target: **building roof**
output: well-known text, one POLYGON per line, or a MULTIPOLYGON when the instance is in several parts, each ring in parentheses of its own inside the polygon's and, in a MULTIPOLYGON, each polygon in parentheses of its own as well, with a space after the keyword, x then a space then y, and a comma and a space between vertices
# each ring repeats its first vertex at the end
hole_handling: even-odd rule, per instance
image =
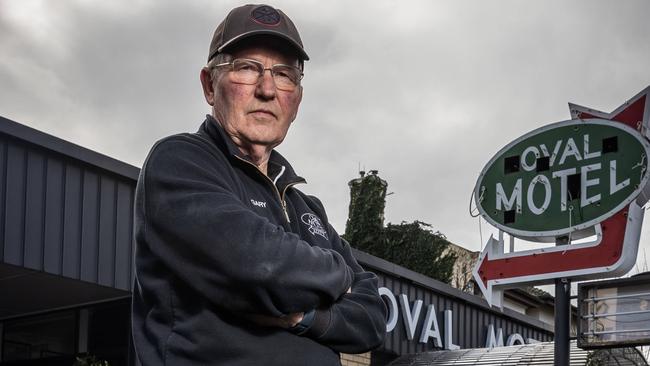
MULTIPOLYGON (((432 366, 455 365, 552 365, 554 357, 554 342, 543 342, 530 344, 502 347, 429 352, 403 356, 392 362, 389 366, 432 366)), ((649 365, 638 349, 632 347, 626 348, 594 350, 590 351, 577 348, 576 341, 572 341, 570 351, 570 366, 585 365, 649 365)))
POLYGON ((13 121, 4 117, 0 116, 0 133, 33 145, 67 157, 121 176, 133 180, 137 180, 140 169, 136 167, 113 158, 91 150, 73 143, 13 121))

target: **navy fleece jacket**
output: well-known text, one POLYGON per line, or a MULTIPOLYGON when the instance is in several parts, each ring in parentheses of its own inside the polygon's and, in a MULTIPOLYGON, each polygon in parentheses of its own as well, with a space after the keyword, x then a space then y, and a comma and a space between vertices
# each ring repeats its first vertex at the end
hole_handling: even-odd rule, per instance
POLYGON ((274 150, 269 161, 269 178, 261 173, 236 147, 214 119, 209 116, 196 133, 171 136, 155 144, 145 162, 137 185, 135 206, 136 272, 133 300, 133 335, 138 357, 144 366, 175 365, 283 365, 340 365, 338 352, 359 353, 378 347, 384 340, 386 309, 378 293, 376 275, 363 270, 352 256, 348 244, 342 240, 329 223, 320 201, 297 190, 294 186, 305 181, 296 175, 286 160, 274 150), (316 310, 309 329, 299 334, 285 329, 261 326, 253 321, 255 314, 277 316, 316 310))

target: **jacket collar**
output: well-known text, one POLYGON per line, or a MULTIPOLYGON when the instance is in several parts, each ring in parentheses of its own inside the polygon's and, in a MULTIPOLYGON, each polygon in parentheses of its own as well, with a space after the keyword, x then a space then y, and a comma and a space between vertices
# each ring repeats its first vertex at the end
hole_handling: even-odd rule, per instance
MULTIPOLYGON (((208 135, 215 144, 230 158, 236 160, 244 160, 252 163, 249 157, 243 154, 226 133, 218 121, 212 115, 206 115, 206 119, 200 127, 198 132, 208 135)), ((281 175, 275 184, 279 187, 289 184, 298 183, 306 183, 305 179, 297 175, 287 160, 279 153, 274 149, 271 153, 268 166, 269 176, 272 180, 282 171, 281 175)))

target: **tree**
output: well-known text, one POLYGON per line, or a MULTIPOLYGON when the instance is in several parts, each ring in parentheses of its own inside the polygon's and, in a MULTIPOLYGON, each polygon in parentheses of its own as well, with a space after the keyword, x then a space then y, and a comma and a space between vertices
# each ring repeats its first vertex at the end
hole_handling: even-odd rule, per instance
POLYGON ((417 220, 413 223, 389 224, 384 228, 384 212, 387 183, 377 175, 377 171, 373 171, 368 175, 361 171, 361 177, 350 181, 351 197, 349 212, 344 238, 349 241, 353 247, 449 284, 456 259, 456 255, 451 252, 443 254, 449 243, 444 235, 438 231, 434 232, 429 224, 417 220))

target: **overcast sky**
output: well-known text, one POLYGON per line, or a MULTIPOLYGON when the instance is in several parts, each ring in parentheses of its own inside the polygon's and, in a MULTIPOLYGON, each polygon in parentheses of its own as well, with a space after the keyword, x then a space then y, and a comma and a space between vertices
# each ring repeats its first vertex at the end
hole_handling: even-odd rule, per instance
MULTIPOLYGON (((650 84, 650 1, 482 1, 372 1, 275 1, 271 4, 285 11, 296 23, 311 59, 306 65, 303 103, 286 141, 278 149, 310 183, 299 188, 323 199, 331 221, 340 233, 344 231, 349 201, 348 181, 358 175, 358 168, 377 169, 389 185, 386 213, 386 222, 426 221, 454 242, 474 251, 482 249, 478 220, 468 214, 470 194, 481 169, 498 150, 522 134, 549 123, 569 119, 568 101, 609 112, 650 84)), ((231 8, 244 3, 231 1, 64 1, 0 0, 0 115, 139 167, 153 142, 172 133, 196 130, 209 109, 203 98, 198 75, 205 62, 212 33, 231 8)), ((646 225, 640 241, 650 257, 650 223, 646 225)), ((483 243, 488 239, 489 225, 482 221, 483 243)))

